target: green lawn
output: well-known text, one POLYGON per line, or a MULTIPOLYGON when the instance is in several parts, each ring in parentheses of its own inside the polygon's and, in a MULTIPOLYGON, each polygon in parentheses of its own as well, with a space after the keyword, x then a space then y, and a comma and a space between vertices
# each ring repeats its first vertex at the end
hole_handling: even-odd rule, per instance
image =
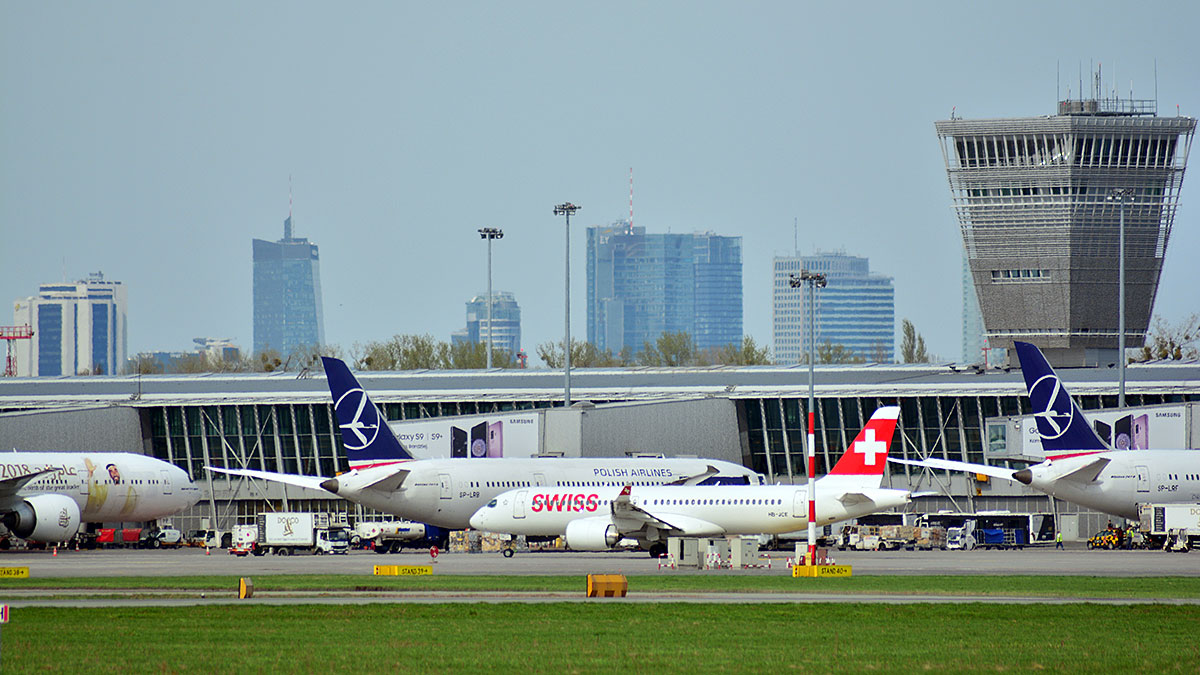
POLYGON ((1 634, 3 673, 58 672, 460 672, 702 672, 770 669, 863 670, 889 672, 989 670, 1041 670, 1093 672, 1195 672, 1200 659, 1200 607, 1063 605, 1016 606, 967 603, 952 605, 749 605, 625 604, 608 601, 596 603, 330 606, 213 606, 181 608, 70 609, 18 608, 1 634))
MULTIPOLYGON (((981 576, 894 576, 870 575, 840 579, 794 579, 782 572, 769 575, 682 574, 667 572, 655 575, 628 576, 630 592, 809 592, 880 593, 997 596, 1033 596, 1079 598, 1120 598, 1127 597, 1174 598, 1200 598, 1200 577, 981 576)), ((583 591, 585 575, 557 576, 461 576, 395 577, 363 575, 265 575, 252 578, 257 592, 308 590, 313 592, 368 590, 395 591, 413 590, 520 591, 583 591)), ((56 596, 69 595, 69 589, 180 589, 236 593, 238 577, 203 576, 199 577, 126 577, 11 579, 0 580, 0 599, 7 588, 46 589, 56 596)))

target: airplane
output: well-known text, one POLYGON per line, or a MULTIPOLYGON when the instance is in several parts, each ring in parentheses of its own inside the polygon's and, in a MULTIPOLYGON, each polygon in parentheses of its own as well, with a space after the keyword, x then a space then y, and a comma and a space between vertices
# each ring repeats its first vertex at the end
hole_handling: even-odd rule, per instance
MULTIPOLYGON (((808 524, 808 487, 803 485, 727 485, 698 488, 679 486, 633 486, 627 483, 617 490, 609 486, 581 489, 525 487, 505 492, 490 501, 469 520, 472 527, 483 531, 540 537, 564 536, 569 549, 594 552, 613 548, 622 539, 634 539, 655 558, 666 552, 665 539, 670 536, 713 537, 742 534, 776 534, 800 530, 808 524)), ((830 472, 815 482, 817 524, 823 525, 905 505, 912 498, 909 491, 880 487, 899 408, 892 406, 879 408, 830 472)))
MULTIPOLYGON (((327 492, 363 506, 445 530, 466 529, 473 513, 500 493, 516 487, 566 487, 677 484, 762 484, 764 477, 746 467, 726 461, 691 458, 465 458, 415 459, 403 446, 343 361, 323 356, 324 367, 351 471, 332 478, 208 466, 209 471, 277 482, 327 492)), ((445 539, 445 532, 432 532, 433 538, 445 539)))
POLYGON ((971 472, 1022 483, 1056 498, 1127 519, 1138 519, 1138 503, 1200 503, 1200 451, 1162 449, 1156 450, 1113 450, 1097 434, 1038 348, 1032 344, 1016 341, 1015 347, 1029 394, 1038 432, 1046 457, 1045 461, 1019 470, 933 458, 922 460, 890 460, 894 462, 938 469, 971 472))
POLYGON ((155 458, 133 453, 14 452, 0 453, 0 523, 7 532, 22 538, 43 543, 66 542, 76 535, 82 523, 125 521, 147 521, 173 514, 198 502, 201 496, 200 490, 179 467, 155 458))

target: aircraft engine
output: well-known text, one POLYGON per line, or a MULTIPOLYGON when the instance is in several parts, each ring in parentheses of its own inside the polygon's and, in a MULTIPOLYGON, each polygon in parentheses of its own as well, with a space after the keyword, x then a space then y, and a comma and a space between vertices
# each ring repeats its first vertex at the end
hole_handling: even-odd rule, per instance
POLYGON ((570 549, 578 551, 603 551, 612 548, 621 537, 615 525, 608 516, 599 516, 573 520, 568 523, 565 534, 566 543, 570 549))
POLYGON ((61 495, 36 495, 23 500, 16 508, 0 516, 0 521, 14 534, 22 538, 45 543, 63 542, 73 537, 79 529, 81 521, 81 514, 78 504, 71 498, 61 495))

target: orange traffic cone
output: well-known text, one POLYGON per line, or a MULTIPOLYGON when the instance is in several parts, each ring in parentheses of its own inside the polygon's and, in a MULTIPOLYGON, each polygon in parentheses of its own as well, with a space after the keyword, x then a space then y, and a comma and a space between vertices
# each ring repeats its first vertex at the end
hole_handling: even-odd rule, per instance
POLYGON ((207 546, 205 547, 206 551, 205 554, 207 555, 211 555, 211 548, 207 546))
POLYGON ((57 546, 54 546, 53 548, 52 557, 56 557, 57 555, 57 546))

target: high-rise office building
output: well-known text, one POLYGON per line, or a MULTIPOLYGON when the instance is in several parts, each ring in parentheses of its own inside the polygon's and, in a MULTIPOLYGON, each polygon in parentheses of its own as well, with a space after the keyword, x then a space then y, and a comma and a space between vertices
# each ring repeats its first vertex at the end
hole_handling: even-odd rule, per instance
POLYGON ((741 237, 722 236, 711 233, 681 234, 647 234, 644 227, 631 227, 625 221, 607 227, 595 226, 587 228, 587 340, 601 349, 617 354, 627 347, 636 355, 647 342, 652 344, 664 333, 684 332, 691 336, 698 351, 742 343, 742 274, 741 237))
POLYGON ((790 276, 806 271, 824 274, 828 285, 815 291, 815 348, 827 344, 844 347, 857 357, 869 362, 887 363, 894 360, 895 327, 894 286, 892 277, 871 274, 867 258, 848 255, 843 251, 829 253, 819 252, 810 256, 775 257, 773 267, 773 352, 776 363, 789 364, 805 362, 808 354, 808 287, 804 285, 794 288, 789 283, 790 276))
MULTIPOLYGON (((1126 290, 1126 346, 1141 346, 1150 319, 1196 121, 1189 117, 1158 117, 1154 101, 1096 97, 1059 102, 1056 115, 1023 118, 970 120, 955 118, 935 123, 990 347, 1009 348, 1013 340, 1033 341, 1058 365, 1114 363, 1118 344, 1118 275, 1119 223, 1124 203, 1126 290)), ((1098 79, 1094 91, 1104 89, 1098 79)))
MULTIPOLYGON (((493 291, 494 299, 492 309, 492 341, 494 348, 504 350, 516 357, 521 349, 521 311, 513 293, 502 291, 493 291)), ((460 342, 487 343, 488 309, 486 292, 481 292, 466 303, 466 329, 452 333, 451 341, 456 344, 460 342)))
POLYGON ((79 282, 41 284, 38 296, 16 301, 14 311, 14 324, 29 325, 34 332, 32 340, 18 340, 14 346, 18 376, 48 376, 86 374, 112 374, 121 372, 127 357, 127 290, 122 282, 105 280, 102 273, 98 272, 79 282))
POLYGON ((295 350, 324 344, 324 336, 318 246, 306 239, 293 236, 291 214, 284 222, 284 238, 275 242, 253 239, 253 346, 255 354, 271 348, 285 358, 295 350))

